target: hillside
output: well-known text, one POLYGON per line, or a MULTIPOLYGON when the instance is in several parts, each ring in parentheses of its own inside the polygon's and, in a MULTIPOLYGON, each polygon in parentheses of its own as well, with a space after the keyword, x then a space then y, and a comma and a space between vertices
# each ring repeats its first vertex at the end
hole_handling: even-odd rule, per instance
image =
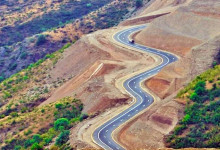
POLYGON ((69 42, 76 41, 84 34, 90 33, 99 29, 102 29, 114 26, 127 14, 129 10, 132 10, 133 2, 125 1, 120 2, 116 0, 107 0, 100 2, 96 0, 80 1, 73 1, 69 0, 61 1, 54 1, 47 0, 35 1, 31 0, 25 1, 19 1, 19 3, 14 3, 8 0, 4 0, 0 5, 2 10, 0 17, 1 22, 0 27, 0 77, 6 78, 15 73, 25 68, 29 65, 44 57, 45 55, 56 51, 69 42))
POLYGON ((214 148, 220 148, 220 132, 219 134, 220 126, 220 102, 219 98, 220 94, 219 82, 220 78, 220 65, 216 65, 213 69, 209 69, 209 70, 196 77, 193 81, 178 93, 177 98, 178 101, 185 101, 186 105, 185 111, 185 115, 168 137, 167 135, 166 142, 168 143, 167 147, 179 148, 192 147, 209 148, 207 147, 214 148))
POLYGON ((0 5, 0 149, 6 150, 11 149, 49 149, 53 150, 70 149, 101 149, 90 137, 96 128, 131 105, 133 100, 124 89, 123 83, 128 79, 142 72, 161 64, 161 58, 156 55, 140 51, 117 42, 113 39, 113 35, 134 25, 147 24, 147 28, 132 35, 135 41, 146 46, 174 53, 178 56, 179 60, 163 69, 156 75, 142 83, 142 87, 156 98, 154 103, 148 108, 136 117, 130 120, 118 128, 113 135, 114 139, 128 149, 139 149, 200 148, 219 148, 219 102, 220 34, 220 3, 214 0, 150 0, 144 0, 143 5, 137 6, 136 1, 124 0, 30 0, 1 0, 0 5))

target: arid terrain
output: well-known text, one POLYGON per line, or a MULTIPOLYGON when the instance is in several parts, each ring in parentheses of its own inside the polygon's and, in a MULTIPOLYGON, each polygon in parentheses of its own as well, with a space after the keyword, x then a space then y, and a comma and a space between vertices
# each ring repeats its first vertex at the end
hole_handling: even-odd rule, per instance
MULTIPOLYGON (((143 6, 136 8, 133 2, 116 0, 106 1, 94 8, 89 5, 96 5, 99 1, 93 0, 83 5, 92 9, 83 13, 82 17, 66 20, 71 22, 55 23, 51 30, 45 30, 34 33, 29 31, 22 37, 14 39, 10 44, 11 38, 4 38, 0 43, 0 77, 0 103, 0 148, 5 149, 33 149, 39 146, 40 148, 57 149, 71 148, 76 149, 101 149, 94 142, 91 136, 96 128, 131 105, 133 100, 124 89, 123 82, 135 75, 159 65, 162 60, 156 55, 139 51, 116 42, 113 38, 114 34, 129 27, 142 24, 147 24, 147 28, 131 36, 136 42, 146 46, 165 51, 175 54, 180 60, 166 67, 155 76, 143 82, 142 87, 156 97, 154 103, 138 116, 125 123, 113 133, 113 137, 122 145, 128 149, 167 149, 173 145, 166 141, 167 136, 171 135, 175 127, 185 115, 184 111, 187 104, 187 96, 177 97, 178 92, 197 76, 215 65, 219 64, 220 36, 220 3, 215 0, 158 0, 144 1, 143 6), (41 45, 36 44, 42 34, 45 41, 41 45), (63 118, 68 118, 65 126, 63 118), (59 139, 65 139, 63 143, 59 139), (10 58, 10 62, 5 61, 10 58), (67 134, 65 138, 63 133, 67 134), (4 45, 7 41, 8 45, 4 45)), ((28 0, 26 4, 20 1, 19 9, 14 3, 9 5, 10 1, 6 4, 0 3, 0 25, 1 29, 0 35, 6 36, 15 31, 20 31, 17 26, 40 19, 39 17, 54 11, 61 10, 65 7, 74 12, 76 6, 69 1, 39 1, 28 0)), ((208 84, 209 77, 206 78, 207 86, 213 87, 214 83, 218 84, 217 73, 212 84, 208 84)), ((81 9, 81 1, 74 1, 81 9)), ((189 92, 184 94, 192 94, 189 92)))

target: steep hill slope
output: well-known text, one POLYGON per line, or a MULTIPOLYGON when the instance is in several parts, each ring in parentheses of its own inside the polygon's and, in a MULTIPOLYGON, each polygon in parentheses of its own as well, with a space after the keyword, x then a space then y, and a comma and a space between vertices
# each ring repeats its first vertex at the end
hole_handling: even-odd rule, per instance
POLYGON ((96 0, 80 1, 64 0, 66 1, 52 1, 48 0, 34 1, 31 0, 27 1, 20 1, 17 5, 6 0, 1 3, 2 9, 1 14, 0 39, 0 76, 6 78, 15 73, 25 68, 30 64, 35 62, 46 55, 51 53, 59 49, 67 43, 77 40, 84 34, 90 33, 99 29, 107 28, 116 25, 128 12, 133 6, 133 2, 127 1, 107 0, 100 2, 96 0), (14 19, 17 18, 17 21, 14 19), (15 8, 19 7, 19 9, 15 8))

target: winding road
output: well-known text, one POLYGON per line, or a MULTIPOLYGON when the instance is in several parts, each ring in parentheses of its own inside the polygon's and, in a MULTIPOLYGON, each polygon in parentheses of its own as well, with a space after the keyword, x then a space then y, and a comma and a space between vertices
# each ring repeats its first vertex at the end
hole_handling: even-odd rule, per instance
POLYGON ((143 29, 147 27, 147 25, 140 25, 142 26, 137 26, 121 31, 114 35, 114 39, 122 44, 126 45, 139 50, 142 51, 155 54, 162 58, 162 63, 154 68, 146 71, 146 72, 141 73, 125 81, 123 85, 129 94, 136 99, 135 103, 127 109, 116 116, 99 127, 95 130, 92 136, 92 137, 96 144, 97 144, 104 149, 109 150, 123 150, 126 148, 124 148, 115 141, 112 136, 112 132, 121 125, 148 107, 154 102, 154 98, 150 94, 145 92, 141 87, 141 82, 157 74, 162 68, 171 63, 178 60, 176 56, 166 52, 157 50, 155 49, 149 48, 145 46, 134 43, 133 44, 129 42, 129 37, 131 34, 143 29))

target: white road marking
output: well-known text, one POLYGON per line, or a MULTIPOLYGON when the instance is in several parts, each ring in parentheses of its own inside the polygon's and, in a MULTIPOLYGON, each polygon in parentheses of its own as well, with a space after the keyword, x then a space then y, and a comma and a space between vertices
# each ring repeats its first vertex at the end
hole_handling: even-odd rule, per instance
POLYGON ((137 109, 136 112, 138 111, 137 109))
POLYGON ((127 116, 130 117, 130 114, 127 116))
POLYGON ((106 138, 106 136, 103 137, 106 138))
POLYGON ((144 108, 146 105, 143 105, 144 108))
POLYGON ((108 131, 109 130, 106 130, 106 134, 108 131))
POLYGON ((137 88, 136 85, 135 88, 137 88))

